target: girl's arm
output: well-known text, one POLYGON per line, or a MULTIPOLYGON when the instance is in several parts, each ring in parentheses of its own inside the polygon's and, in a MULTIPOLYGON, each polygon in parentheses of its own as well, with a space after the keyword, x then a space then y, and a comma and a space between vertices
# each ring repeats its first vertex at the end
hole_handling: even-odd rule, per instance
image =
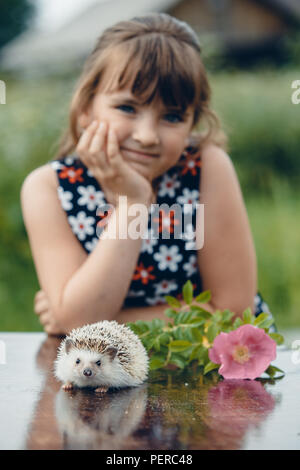
MULTIPOLYGON (((24 220, 26 227, 41 289, 47 294, 57 322, 61 327, 63 333, 75 327, 102 320, 115 318, 122 306, 133 275, 143 239, 134 240, 129 237, 125 239, 103 239, 88 256, 72 232, 57 196, 57 184, 54 171, 48 164, 32 172, 24 181, 21 192, 21 199, 24 220)), ((116 214, 123 211, 123 207, 116 207, 116 214)), ((111 218, 106 228, 110 227, 111 218)))
POLYGON ((212 297, 211 301, 214 308, 222 310, 228 308, 239 316, 249 306, 254 312, 254 298, 257 291, 257 270, 255 249, 247 213, 238 179, 233 165, 229 156, 221 148, 211 145, 203 149, 202 158, 200 196, 200 203, 204 204, 204 247, 198 251, 198 263, 203 285, 203 290, 211 290, 212 297))

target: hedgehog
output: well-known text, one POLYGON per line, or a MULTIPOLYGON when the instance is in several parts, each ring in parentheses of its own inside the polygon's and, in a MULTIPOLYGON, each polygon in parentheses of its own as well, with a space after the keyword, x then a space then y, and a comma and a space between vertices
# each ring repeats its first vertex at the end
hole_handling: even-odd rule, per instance
POLYGON ((105 320, 74 329, 70 333, 61 343, 58 350, 57 358, 54 364, 54 373, 57 379, 63 382, 62 388, 69 391, 75 387, 82 388, 89 387, 98 392, 104 393, 110 388, 134 387, 143 383, 147 378, 149 365, 148 355, 140 339, 130 328, 115 321, 109 321, 105 320))

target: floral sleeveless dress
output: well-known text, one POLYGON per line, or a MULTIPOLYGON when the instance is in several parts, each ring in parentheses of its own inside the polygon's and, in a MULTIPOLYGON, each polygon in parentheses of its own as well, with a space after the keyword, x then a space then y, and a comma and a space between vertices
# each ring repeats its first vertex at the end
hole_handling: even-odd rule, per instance
MULTIPOLYGON (((123 307, 148 306, 166 303, 164 296, 169 295, 182 299, 182 287, 189 278, 194 286, 194 295, 198 295, 203 289, 197 262, 197 253, 195 233, 197 206, 199 202, 199 186, 201 166, 201 156, 192 154, 186 151, 182 154, 177 165, 168 170, 159 180, 156 204, 151 206, 149 213, 148 228, 144 237, 139 257, 123 307)), ((86 252, 91 253, 99 240, 101 222, 107 213, 98 209, 108 204, 104 194, 98 182, 81 161, 75 153, 59 160, 53 160, 49 163, 57 175, 58 183, 58 195, 62 207, 66 214, 70 228, 86 252)), ((258 291, 254 299, 255 305, 255 316, 265 311, 272 317, 270 309, 258 291)))

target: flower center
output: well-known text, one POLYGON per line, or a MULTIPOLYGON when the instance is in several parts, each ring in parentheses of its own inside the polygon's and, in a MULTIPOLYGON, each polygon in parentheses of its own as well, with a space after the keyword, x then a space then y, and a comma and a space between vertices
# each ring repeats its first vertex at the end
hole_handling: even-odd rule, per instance
POLYGON ((250 355, 248 347, 244 345, 237 345, 234 350, 232 356, 235 361, 241 364, 243 364, 249 360, 250 359, 250 355))

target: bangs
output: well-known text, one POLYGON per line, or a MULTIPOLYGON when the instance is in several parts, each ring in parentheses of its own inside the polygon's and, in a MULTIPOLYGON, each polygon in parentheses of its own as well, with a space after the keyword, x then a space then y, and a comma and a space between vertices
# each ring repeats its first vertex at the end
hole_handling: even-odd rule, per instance
POLYGON ((154 101, 159 100, 167 107, 175 108, 184 113, 189 106, 196 106, 200 98, 201 70, 195 64, 199 64, 199 59, 195 57, 197 53, 190 46, 178 42, 175 38, 154 34, 140 36, 113 47, 109 52, 104 74, 100 81, 100 89, 105 92, 115 92, 126 88, 144 104, 148 105, 154 101))

